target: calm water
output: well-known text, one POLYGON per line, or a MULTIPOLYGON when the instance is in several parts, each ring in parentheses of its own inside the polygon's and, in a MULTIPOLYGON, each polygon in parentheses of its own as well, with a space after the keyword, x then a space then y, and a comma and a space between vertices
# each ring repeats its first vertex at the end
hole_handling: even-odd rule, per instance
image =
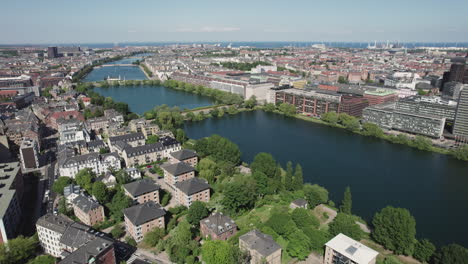
POLYGON ((155 106, 165 104, 171 106, 177 106, 182 109, 190 109, 199 107, 212 105, 214 103, 210 98, 168 88, 161 86, 152 86, 141 85, 137 86, 118 86, 105 88, 99 87, 94 88, 95 91, 106 97, 112 97, 115 101, 128 103, 131 111, 142 115, 144 112, 154 108, 155 106))
MULTIPOLYGON (((121 79, 130 80, 143 80, 147 79, 146 75, 141 70, 138 66, 112 66, 110 67, 94 68, 84 79, 85 82, 101 81, 110 76, 116 78, 120 75, 121 79)), ((150 55, 145 53, 138 56, 139 57, 126 58, 119 60, 107 63, 105 64, 131 64, 137 60, 142 60, 143 56, 150 55)))
POLYGON ((353 134, 346 131, 270 113, 258 111, 243 113, 218 119, 210 119, 200 122, 186 124, 185 128, 189 137, 196 139, 214 134, 226 137, 238 144, 242 152, 242 159, 250 163, 258 152, 270 152, 284 167, 288 160, 302 164, 305 181, 322 185, 330 191, 330 198, 339 204, 346 186, 351 186, 353 201, 353 212, 369 221, 375 212, 388 205, 408 208, 417 220, 417 238, 428 238, 438 245, 453 242, 468 246, 468 228, 466 223, 468 216, 468 162, 461 162, 444 155, 419 151, 411 148, 353 134))

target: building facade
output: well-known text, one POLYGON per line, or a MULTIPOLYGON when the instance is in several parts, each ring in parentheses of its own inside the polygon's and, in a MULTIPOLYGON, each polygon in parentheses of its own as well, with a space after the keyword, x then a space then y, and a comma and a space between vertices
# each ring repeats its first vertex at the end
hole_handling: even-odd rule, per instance
POLYGON ((160 186, 155 183, 152 179, 142 179, 136 181, 125 184, 123 187, 126 195, 131 198, 135 202, 141 204, 151 201, 158 203, 160 202, 159 196, 159 192, 160 186))
POLYGON ((308 114, 316 116, 320 116, 325 113, 333 111, 338 113, 340 109, 341 95, 337 94, 333 92, 323 91, 307 91, 296 89, 285 89, 276 91, 275 100, 275 104, 286 103, 291 104, 295 106, 298 113, 308 114))
POLYGON ((464 89, 460 94, 460 96, 458 102, 457 108, 454 125, 453 132, 455 136, 457 142, 459 142, 463 144, 467 144, 468 142, 468 89, 464 89))
POLYGON ((326 243, 325 246, 324 264, 348 263, 351 264, 375 264, 378 254, 378 252, 364 245, 345 235, 340 233, 331 240, 326 243))
POLYGON ((83 223, 90 226, 94 226, 96 224, 105 221, 104 207, 89 197, 82 194, 79 194, 72 202, 73 210, 76 217, 83 223))
POLYGON ((106 173, 112 169, 117 170, 121 169, 120 158, 116 153, 98 154, 100 153, 91 153, 82 155, 70 157, 61 162, 59 160, 59 170, 60 176, 65 176, 73 178, 80 170, 88 168, 92 170, 96 174, 106 173))
POLYGON ((191 179, 179 182, 174 185, 175 189, 175 195, 176 200, 179 205, 183 205, 189 208, 193 202, 198 201, 205 202, 209 202, 210 198, 210 186, 204 179, 198 178, 191 178, 191 179))
POLYGON ((10 163, 1 163, 0 166, 0 243, 6 243, 8 240, 16 237, 18 233, 22 216, 21 203, 23 195, 23 176, 21 173, 20 163, 16 162, 10 163))
POLYGON ((124 209, 124 217, 126 230, 129 235, 137 242, 142 241, 146 233, 150 232, 155 228, 160 228, 165 229, 165 224, 164 217, 166 213, 164 209, 158 204, 152 201, 150 201, 145 203, 136 205, 126 209, 124 209))
POLYGON ((214 240, 226 240, 233 236, 237 233, 237 226, 233 220, 229 217, 218 212, 217 212, 200 221, 200 231, 202 236, 206 238, 210 238, 214 240))

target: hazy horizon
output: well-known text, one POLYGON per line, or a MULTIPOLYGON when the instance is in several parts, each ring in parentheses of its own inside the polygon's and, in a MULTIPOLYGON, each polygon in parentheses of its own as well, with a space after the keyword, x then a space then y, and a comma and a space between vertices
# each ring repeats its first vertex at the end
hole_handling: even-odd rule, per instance
POLYGON ((0 17, 0 33, 5 37, 0 40, 1 44, 97 43, 154 42, 267 42, 271 41, 302 42, 322 41, 327 42, 369 42, 389 40, 393 42, 468 42, 468 17, 465 13, 468 8, 468 1, 455 0, 441 1, 432 0, 426 1, 418 0, 410 1, 396 0, 392 2, 364 0, 358 2, 338 0, 322 2, 299 0, 286 4, 282 1, 275 0, 267 1, 262 0, 252 1, 240 0, 234 3, 223 3, 219 1, 209 0, 172 4, 158 0, 141 0, 137 2, 115 0, 67 2, 56 0, 6 1, 3 5, 4 14, 0 17))

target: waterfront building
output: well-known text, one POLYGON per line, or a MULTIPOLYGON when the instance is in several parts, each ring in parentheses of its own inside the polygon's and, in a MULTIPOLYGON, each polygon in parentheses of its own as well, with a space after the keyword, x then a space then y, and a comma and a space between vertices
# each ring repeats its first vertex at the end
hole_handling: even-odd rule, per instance
POLYGON ((210 186, 204 179, 198 178, 192 178, 187 180, 186 180, 175 183, 174 185, 176 193, 176 200, 179 205, 183 205, 189 208, 194 201, 209 202, 210 198, 210 186))
POLYGON ((187 163, 185 162, 179 162, 177 163, 167 164, 163 164, 161 167, 164 173, 164 180, 166 184, 172 188, 174 188, 175 184, 179 182, 185 181, 191 179, 195 177, 195 169, 187 163))
POLYGON ((268 101, 268 97, 270 89, 274 87, 274 84, 273 84, 269 82, 262 82, 258 83, 250 83, 246 86, 245 91, 245 98, 248 99, 255 95, 257 102, 262 103, 264 103, 268 101))
POLYGON ((226 240, 233 236, 237 233, 237 226, 233 220, 229 217, 221 213, 217 212, 212 214, 206 218, 200 221, 200 229, 201 235, 205 238, 209 238, 215 240, 226 240))
POLYGON ((17 161, 10 163, 1 163, 0 166, 0 244, 8 242, 8 240, 15 238, 19 232, 20 224, 22 217, 21 203, 23 195, 23 176, 21 172, 20 165, 17 161))
POLYGON ((250 264, 259 264, 263 263, 274 264, 281 264, 281 257, 282 249, 280 245, 276 243, 270 235, 263 234, 259 230, 255 229, 239 237, 239 246, 242 251, 247 251, 251 257, 250 264))
POLYGON ((348 263, 359 264, 375 264, 378 256, 378 252, 349 237, 345 235, 340 233, 332 239, 325 244, 324 264, 348 263))
POLYGON ((121 169, 120 158, 116 153, 98 154, 100 153, 90 153, 86 154, 77 156, 64 157, 59 159, 59 170, 60 176, 65 176, 73 178, 80 170, 88 168, 98 175, 102 173, 105 173, 112 169, 115 170, 121 169))
POLYGON ((275 100, 275 104, 288 103, 296 106, 297 112, 307 114, 311 114, 316 116, 320 116, 325 113, 333 111, 339 112, 339 107, 341 100, 341 95, 334 92, 322 91, 308 91, 296 89, 285 89, 276 91, 275 100))
POLYGON ((34 139, 24 138, 22 144, 21 142, 20 151, 20 157, 21 163, 23 168, 28 169, 33 169, 38 168, 40 167, 39 160, 39 148, 37 143, 34 139))
POLYGON ((137 242, 142 241, 146 233, 150 232, 155 228, 160 228, 164 229, 165 227, 164 217, 166 212, 160 205, 152 201, 150 201, 145 203, 136 205, 129 208, 124 209, 125 227, 128 234, 137 242))
POLYGON ((449 121, 454 121, 457 103, 451 100, 443 99, 437 96, 414 96, 398 100, 396 103, 396 109, 400 111, 408 112, 418 114, 429 115, 441 118, 445 118, 449 121))
POLYGON ((468 89, 468 85, 460 83, 461 82, 449 82, 444 84, 442 92, 442 98, 450 100, 453 100, 457 101, 460 95, 461 90, 464 89, 468 89))
POLYGON ((123 186, 125 193, 128 196, 135 202, 141 204, 145 203, 148 201, 152 201, 158 203, 160 202, 159 196, 159 192, 160 186, 151 179, 143 179, 128 183, 123 186))
POLYGON ((346 96, 342 96, 342 100, 339 109, 339 113, 345 113, 349 115, 357 117, 361 117, 364 109, 369 106, 369 104, 368 99, 361 97, 346 96))
POLYGON ((165 158, 169 158, 169 154, 173 152, 181 149, 180 143, 176 143, 165 145, 161 142, 157 142, 157 143, 132 147, 125 143, 121 142, 117 146, 117 150, 120 151, 122 156, 125 161, 127 167, 138 165, 146 164, 154 162, 159 161, 165 158))
POLYGON ((368 99, 369 105, 373 105, 396 101, 398 98, 396 91, 393 91, 389 89, 378 89, 373 91, 371 90, 366 90, 364 93, 364 98, 368 99))
POLYGON ((188 164, 193 167, 196 167, 198 163, 198 156, 195 151, 187 149, 184 149, 170 153, 170 162, 173 163, 184 162, 188 164))
POLYGON ((463 144, 467 144, 468 142, 468 89, 463 89, 460 94, 458 102, 454 125, 453 129, 453 133, 455 136, 456 141, 461 143, 463 144))
POLYGON ((402 111, 394 108, 396 104, 393 102, 381 104, 370 106, 364 109, 363 114, 363 122, 368 123, 373 123, 384 129, 392 130, 397 130, 414 134, 419 134, 435 138, 440 138, 443 132, 445 121, 444 117, 440 117, 412 112, 402 111))
POLYGON ((87 225, 92 226, 105 220, 104 207, 89 197, 82 194, 79 194, 76 198, 72 200, 71 204, 72 203, 74 214, 81 222, 87 225))

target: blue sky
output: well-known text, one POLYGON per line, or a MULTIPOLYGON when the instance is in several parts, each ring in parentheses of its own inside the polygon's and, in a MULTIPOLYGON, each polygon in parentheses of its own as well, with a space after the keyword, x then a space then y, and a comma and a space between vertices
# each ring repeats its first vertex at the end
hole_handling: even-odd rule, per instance
POLYGON ((209 0, 173 0, 169 1, 153 0, 23 0, 3 0, 0 18, 0 44, 21 43, 85 43, 159 41, 361 41, 420 41, 443 42, 468 42, 468 0, 396 0, 390 1, 372 0, 330 0, 326 1, 308 0, 270 1, 258 0, 217 1, 209 0))

